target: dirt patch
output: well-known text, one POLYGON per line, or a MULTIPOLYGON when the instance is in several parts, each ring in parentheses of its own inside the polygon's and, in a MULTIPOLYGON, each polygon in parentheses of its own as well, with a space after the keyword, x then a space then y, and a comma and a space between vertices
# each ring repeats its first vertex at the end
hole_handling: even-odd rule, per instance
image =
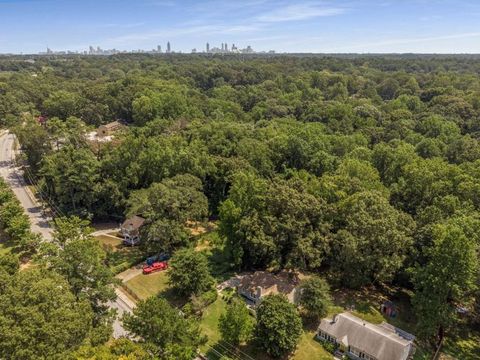
POLYGON ((216 229, 217 228, 217 224, 211 221, 210 221, 206 224, 205 224, 198 222, 187 220, 186 225, 190 232, 193 236, 198 236, 212 231, 216 229))
POLYGON ((31 261, 29 261, 25 263, 21 263, 20 266, 20 271, 25 270, 32 267, 33 265, 31 261))

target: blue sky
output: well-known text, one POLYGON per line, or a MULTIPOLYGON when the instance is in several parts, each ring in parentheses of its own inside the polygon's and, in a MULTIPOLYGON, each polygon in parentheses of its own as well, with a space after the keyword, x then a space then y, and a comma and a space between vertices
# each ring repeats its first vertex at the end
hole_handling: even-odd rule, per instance
POLYGON ((213 46, 220 46, 221 42, 234 43, 241 47, 251 46, 256 50, 267 50, 274 49, 279 52, 360 52, 480 53, 480 0, 333 0, 329 1, 303 0, 246 0, 242 1, 220 0, 177 1, 168 0, 0 0, 0 53, 13 52, 31 53, 45 50, 47 45, 54 50, 82 50, 91 45, 124 50, 153 48, 158 44, 165 48, 166 42, 170 40, 173 50, 188 52, 193 48, 203 50, 207 41, 213 46))

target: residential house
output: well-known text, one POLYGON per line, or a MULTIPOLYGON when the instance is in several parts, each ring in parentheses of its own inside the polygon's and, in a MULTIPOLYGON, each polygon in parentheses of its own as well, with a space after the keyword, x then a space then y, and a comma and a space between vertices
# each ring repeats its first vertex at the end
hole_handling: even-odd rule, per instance
POLYGON ((318 329, 317 336, 319 339, 337 344, 340 352, 355 360, 361 359, 372 360, 406 360, 412 357, 415 349, 414 344, 414 336, 389 324, 385 323, 378 325, 369 323, 357 317, 350 313, 346 312, 334 316, 333 319, 322 319, 318 329))
POLYGON ((115 132, 121 129, 125 126, 122 122, 117 120, 117 121, 112 122, 104 125, 99 126, 97 130, 97 136, 100 137, 110 136, 115 132))
POLYGON ((135 215, 125 220, 121 226, 120 231, 124 239, 124 243, 131 246, 136 245, 140 242, 140 229, 144 223, 145 219, 139 216, 135 215))
POLYGON ((261 301, 264 296, 272 294, 282 294, 286 296, 291 303, 296 303, 297 299, 297 293, 299 281, 298 275, 292 272, 283 271, 277 274, 265 271, 258 271, 251 274, 244 275, 240 280, 237 286, 238 293, 247 299, 253 306, 257 306, 261 301))

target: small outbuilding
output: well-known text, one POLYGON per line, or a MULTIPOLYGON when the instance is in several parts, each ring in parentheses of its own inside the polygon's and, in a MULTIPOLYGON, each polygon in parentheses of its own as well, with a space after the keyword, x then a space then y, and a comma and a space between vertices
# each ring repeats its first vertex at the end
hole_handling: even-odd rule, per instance
POLYGON ((380 310, 382 314, 384 314, 389 317, 393 318, 397 317, 399 311, 398 310, 397 306, 391 301, 386 301, 381 305, 380 310))

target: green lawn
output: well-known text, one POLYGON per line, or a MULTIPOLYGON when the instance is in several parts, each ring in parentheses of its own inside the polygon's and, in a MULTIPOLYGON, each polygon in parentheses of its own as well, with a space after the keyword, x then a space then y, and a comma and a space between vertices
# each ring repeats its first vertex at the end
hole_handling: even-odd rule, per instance
POLYGON ((324 360, 330 360, 334 357, 325 350, 317 340, 315 340, 315 332, 311 331, 304 331, 297 348, 297 350, 292 358, 294 360, 305 360, 309 359, 324 360))
POLYGON ((126 282, 126 286, 141 300, 145 299, 149 297, 158 295, 168 289, 168 278, 165 270, 147 275, 141 274, 137 276, 126 282))
MULTIPOLYGON (((200 323, 200 327, 203 333, 208 336, 208 341, 207 345, 213 346, 220 340, 220 334, 218 330, 218 322, 222 312, 223 314, 226 310, 227 303, 219 296, 216 301, 207 307, 204 312, 200 323)), ((208 353, 208 346, 201 347, 201 352, 208 353)))
POLYGON ((94 238, 98 239, 102 246, 107 247, 111 247, 113 251, 117 251, 121 249, 123 245, 122 244, 122 239, 120 238, 107 235, 99 235, 94 238))

